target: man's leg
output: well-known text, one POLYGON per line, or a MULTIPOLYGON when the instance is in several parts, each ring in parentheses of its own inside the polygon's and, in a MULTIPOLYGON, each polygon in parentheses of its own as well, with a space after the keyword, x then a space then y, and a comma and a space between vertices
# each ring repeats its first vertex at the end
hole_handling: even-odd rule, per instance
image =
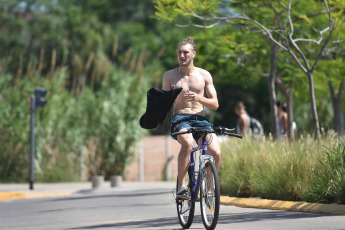
POLYGON ((181 145, 181 149, 179 154, 178 157, 178 190, 182 187, 186 187, 185 181, 185 177, 187 173, 190 160, 190 153, 192 149, 194 144, 194 140, 192 136, 192 134, 182 134, 184 135, 179 135, 177 136, 178 140, 181 145))
POLYGON ((219 172, 220 164, 221 154, 220 145, 217 136, 214 134, 210 134, 206 137, 206 141, 209 143, 211 137, 211 142, 207 147, 208 154, 212 156, 214 158, 216 167, 219 172), (212 135, 212 137, 209 136, 212 135))

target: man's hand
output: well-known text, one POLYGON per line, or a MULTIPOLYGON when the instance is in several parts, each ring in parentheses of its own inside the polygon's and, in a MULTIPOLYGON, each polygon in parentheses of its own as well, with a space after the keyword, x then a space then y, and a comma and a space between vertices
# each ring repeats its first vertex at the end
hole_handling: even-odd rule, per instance
POLYGON ((200 95, 197 94, 188 90, 187 91, 184 95, 185 99, 190 102, 198 102, 199 100, 200 95))

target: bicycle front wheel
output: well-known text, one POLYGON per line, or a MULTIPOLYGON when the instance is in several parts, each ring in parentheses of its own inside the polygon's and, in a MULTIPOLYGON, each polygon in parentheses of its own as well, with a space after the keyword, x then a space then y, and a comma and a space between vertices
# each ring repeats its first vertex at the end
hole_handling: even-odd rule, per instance
MULTIPOLYGON (((191 197, 187 200, 176 200, 178 218, 179 218, 180 225, 181 225, 183 229, 189 229, 192 224, 194 216, 195 206, 195 202, 192 201, 191 197)), ((192 186, 192 181, 191 177, 190 166, 188 170, 188 175, 186 175, 186 181, 187 189, 189 192, 189 194, 191 194, 192 186)), ((178 188, 178 182, 177 180, 176 191, 178 188)))
POLYGON ((200 197, 201 195, 200 204, 203 223, 206 229, 215 229, 218 221, 219 212, 220 204, 220 192, 218 175, 217 170, 213 162, 210 161, 205 164, 205 166, 202 170, 202 181, 200 189, 200 197))

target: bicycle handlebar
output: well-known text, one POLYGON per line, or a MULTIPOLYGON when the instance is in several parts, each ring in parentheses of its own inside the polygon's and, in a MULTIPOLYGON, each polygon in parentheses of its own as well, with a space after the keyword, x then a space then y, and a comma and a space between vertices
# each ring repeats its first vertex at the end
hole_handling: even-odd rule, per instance
POLYGON ((238 134, 232 133, 230 132, 235 131, 235 129, 231 129, 219 126, 220 127, 216 127, 212 129, 214 130, 212 131, 205 129, 196 129, 192 127, 185 131, 171 133, 173 134, 170 134, 174 136, 177 135, 192 133, 201 133, 205 134, 210 133, 215 133, 224 134, 230 136, 236 137, 242 139, 242 136, 238 134))

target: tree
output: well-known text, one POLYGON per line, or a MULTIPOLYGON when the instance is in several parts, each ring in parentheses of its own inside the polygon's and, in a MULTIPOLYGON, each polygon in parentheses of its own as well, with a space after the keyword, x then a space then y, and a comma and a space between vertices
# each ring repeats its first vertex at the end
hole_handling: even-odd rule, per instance
MULTIPOLYGON (((344 79, 345 71, 344 72, 345 66, 343 60, 343 56, 340 50, 338 54, 330 52, 326 52, 325 58, 320 61, 320 66, 319 70, 315 73, 317 77, 321 79, 323 84, 327 83, 329 95, 332 103, 333 111, 333 128, 337 133, 342 134, 343 128, 341 126, 342 120, 341 116, 343 116, 341 111, 342 99, 344 92, 345 83, 344 79)), ((337 47, 341 50, 343 49, 337 47)))
POLYGON ((304 72, 308 79, 309 87, 310 100, 315 132, 316 138, 320 141, 320 130, 315 98, 313 77, 313 73, 322 54, 326 46, 329 42, 336 26, 341 20, 344 7, 340 0, 332 1, 333 6, 337 9, 337 15, 332 15, 330 2, 326 0, 324 2, 325 11, 321 11, 319 7, 318 13, 302 14, 297 11, 292 12, 292 9, 312 9, 310 2, 302 4, 299 0, 292 4, 292 1, 279 1, 272 3, 249 1, 242 3, 236 3, 232 4, 225 1, 209 1, 201 2, 192 0, 188 1, 174 0, 176 1, 164 0, 156 0, 157 5, 156 17, 179 26, 191 26, 203 28, 209 28, 226 23, 231 24, 235 21, 241 20, 242 24, 235 24, 238 26, 261 33, 267 36, 271 49, 271 65, 268 80, 270 95, 271 112, 272 116, 274 133, 278 131, 275 127, 277 123, 276 109, 274 105, 275 97, 274 81, 276 72, 276 56, 278 49, 287 52, 297 64, 300 69, 304 72), (327 15, 327 25, 322 29, 315 29, 319 37, 317 40, 311 39, 312 33, 305 33, 296 29, 296 25, 302 21, 310 22, 310 18, 327 15), (321 46, 313 60, 313 64, 310 65, 305 52, 297 43, 301 43, 304 47, 308 43, 312 43, 321 46), (267 9, 271 9, 274 13, 273 24, 265 25, 265 20, 260 22, 254 18, 258 13, 258 7, 262 8, 264 12, 268 12, 267 9), (253 9, 254 7, 256 11, 253 17, 246 16, 247 9, 253 9), (239 15, 236 10, 236 5, 242 7, 242 11, 245 15, 239 15), (187 20, 183 25, 179 24, 183 19, 187 20), (219 8, 229 5, 229 8, 221 9, 219 8), (301 38, 294 38, 295 34, 301 38))

